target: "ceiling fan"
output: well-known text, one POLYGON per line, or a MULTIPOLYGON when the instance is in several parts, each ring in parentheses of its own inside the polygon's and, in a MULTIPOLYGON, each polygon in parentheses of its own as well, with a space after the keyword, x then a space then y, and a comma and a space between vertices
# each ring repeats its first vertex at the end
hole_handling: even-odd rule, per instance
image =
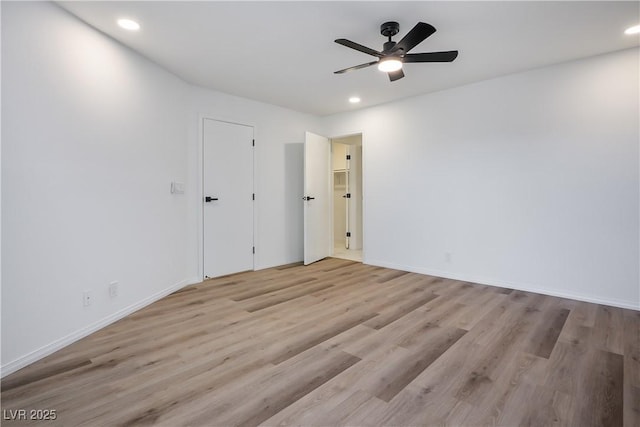
POLYGON ((334 74, 340 74, 378 64, 378 69, 388 73, 389 77, 392 82, 405 77, 402 68, 403 63, 448 62, 454 61, 458 54, 457 50, 449 51, 408 54, 408 52, 436 31, 435 27, 423 22, 419 22, 398 42, 392 41, 392 37, 399 33, 399 22, 390 21, 382 24, 379 31, 384 37, 388 37, 388 41, 384 43, 382 51, 377 51, 346 39, 336 39, 335 42, 342 45, 379 58, 374 61, 335 71, 334 74))

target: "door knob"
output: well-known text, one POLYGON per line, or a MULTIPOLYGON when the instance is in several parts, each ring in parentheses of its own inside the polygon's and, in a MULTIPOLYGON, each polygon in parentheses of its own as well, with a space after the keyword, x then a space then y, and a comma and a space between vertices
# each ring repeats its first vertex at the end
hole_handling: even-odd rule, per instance
POLYGON ((205 196, 205 202, 209 203, 209 202, 213 201, 217 201, 218 199, 219 198, 214 198, 209 196, 205 196))
POLYGON ((315 197, 305 196, 307 197, 302 197, 304 198, 302 199, 307 201, 315 199, 315 197))

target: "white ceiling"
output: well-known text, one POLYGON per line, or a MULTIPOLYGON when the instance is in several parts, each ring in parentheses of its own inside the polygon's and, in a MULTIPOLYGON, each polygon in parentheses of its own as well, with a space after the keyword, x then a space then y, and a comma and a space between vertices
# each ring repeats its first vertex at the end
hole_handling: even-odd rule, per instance
POLYGON ((624 35, 623 30, 640 22, 639 2, 586 1, 538 2, 380 2, 376 1, 218 2, 168 2, 164 1, 112 2, 58 2, 63 8, 193 84, 313 114, 325 115, 387 102, 551 64, 640 45, 640 37, 624 35), (393 39, 398 40, 419 21, 430 22, 438 31, 415 48, 412 53, 457 49, 461 53, 453 63, 405 64, 405 79, 391 83, 385 74, 373 67, 335 76, 333 71, 376 59, 336 44, 334 39, 343 37, 381 51, 385 38, 379 34, 379 25, 388 19, 400 22, 400 34, 393 39), (134 17, 142 26, 141 32, 133 33, 120 29, 115 22, 120 17, 134 17), (351 95, 359 95, 363 102, 355 107, 346 102, 351 95))

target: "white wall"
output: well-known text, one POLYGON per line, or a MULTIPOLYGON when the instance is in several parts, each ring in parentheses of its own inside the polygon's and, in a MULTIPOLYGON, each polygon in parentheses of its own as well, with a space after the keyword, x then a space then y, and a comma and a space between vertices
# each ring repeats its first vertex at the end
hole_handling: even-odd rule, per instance
POLYGON ((633 49, 508 76, 324 119, 325 134, 340 135, 363 131, 365 211, 365 262, 471 281, 536 291, 626 307, 640 308, 639 275, 639 126, 638 49, 633 49))
POLYGON ((318 118, 290 110, 191 86, 125 47, 89 27, 51 3, 6 3, 2 3, 2 137, 3 143, 2 170, 2 265, 2 376, 9 373, 201 277, 201 173, 199 117, 205 116, 254 126, 256 141, 257 269, 302 260, 302 164, 304 131, 317 129, 318 118), (185 195, 170 195, 171 180, 186 183, 185 195), (89 308, 82 305, 82 291, 91 289, 94 301, 89 308), (109 298, 108 285, 119 280, 120 296, 109 298))
POLYGON ((259 269, 300 261, 303 255, 303 155, 304 131, 317 131, 319 119, 313 116, 292 111, 287 109, 218 92, 195 87, 190 91, 189 140, 189 182, 194 183, 189 199, 189 222, 191 229, 189 244, 189 271, 193 273, 195 278, 203 278, 197 262, 202 259, 200 226, 202 222, 201 179, 201 140, 199 135, 200 117, 206 117, 253 126, 256 143, 255 152, 255 171, 256 209, 255 238, 256 248, 255 267, 259 269))
POLYGON ((89 27, 51 3, 2 2, 2 211, 2 362, 4 374, 75 339, 155 297, 183 285, 187 276, 187 198, 183 195, 170 195, 170 181, 187 179, 187 84, 89 27), (107 290, 111 281, 119 281, 119 297, 111 299, 107 290), (83 308, 82 291, 92 290, 93 304, 83 308))

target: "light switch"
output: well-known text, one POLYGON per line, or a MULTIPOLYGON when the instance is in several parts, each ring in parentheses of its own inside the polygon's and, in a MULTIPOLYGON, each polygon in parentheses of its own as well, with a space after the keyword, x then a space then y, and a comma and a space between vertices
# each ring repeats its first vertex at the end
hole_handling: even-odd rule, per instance
POLYGON ((174 194, 184 194, 185 186, 185 184, 184 183, 176 182, 172 182, 171 185, 171 193, 174 194))

